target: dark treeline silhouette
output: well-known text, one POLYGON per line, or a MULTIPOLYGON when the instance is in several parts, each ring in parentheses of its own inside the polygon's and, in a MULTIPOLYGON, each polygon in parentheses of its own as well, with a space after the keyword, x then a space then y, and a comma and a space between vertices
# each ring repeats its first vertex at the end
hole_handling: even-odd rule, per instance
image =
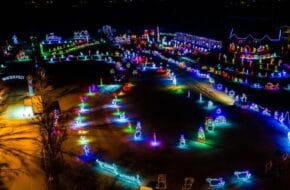
POLYGON ((261 8, 257 7, 247 8, 243 7, 229 8, 224 7, 223 1, 211 1, 207 0, 199 1, 191 1, 181 0, 177 1, 171 0, 162 0, 158 1, 152 0, 136 0, 131 3, 121 3, 119 2, 111 4, 104 1, 94 1, 88 0, 87 6, 76 8, 71 6, 76 0, 69 3, 64 1, 55 0, 55 4, 51 6, 37 8, 28 6, 23 2, 18 3, 10 1, 10 5, 3 5, 0 9, 5 10, 9 10, 8 12, 0 11, 0 15, 2 18, 1 39, 9 36, 13 33, 25 36, 32 34, 44 34, 50 32, 54 32, 66 36, 71 36, 73 30, 87 29, 92 33, 96 33, 98 28, 104 24, 109 24, 120 30, 130 29, 135 30, 151 27, 158 25, 166 31, 183 31, 195 34, 218 38, 226 38, 229 32, 232 27, 236 28, 243 33, 252 32, 264 33, 275 32, 280 25, 289 24, 290 18, 284 10, 282 4, 265 7, 261 8))

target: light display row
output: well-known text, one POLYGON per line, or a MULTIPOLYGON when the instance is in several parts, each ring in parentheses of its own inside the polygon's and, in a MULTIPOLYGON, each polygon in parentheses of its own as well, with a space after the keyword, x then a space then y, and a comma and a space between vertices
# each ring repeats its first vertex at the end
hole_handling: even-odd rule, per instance
POLYGON ((8 75, 10 76, 2 77, 3 82, 4 81, 11 80, 19 79, 17 80, 25 80, 25 76, 21 75, 8 75))
POLYGON ((120 180, 129 183, 139 186, 142 184, 140 176, 138 174, 136 175, 129 175, 122 173, 122 172, 117 165, 113 164, 110 164, 105 162, 98 159, 96 159, 96 162, 98 166, 100 169, 105 171, 110 174, 110 175, 115 177, 120 180))
POLYGON ((198 66, 201 68, 199 69, 195 69, 189 66, 186 66, 186 62, 180 62, 175 60, 169 59, 164 58, 164 56, 160 56, 160 53, 153 54, 159 56, 162 60, 166 60, 170 63, 171 63, 175 64, 181 68, 185 68, 188 71, 190 71, 197 74, 195 75, 200 78, 209 78, 209 73, 213 75, 215 75, 219 77, 222 77, 228 81, 229 81, 253 88, 268 90, 278 90, 283 89, 287 90, 288 84, 286 84, 286 87, 282 86, 277 82, 255 82, 255 80, 263 79, 274 80, 281 80, 289 78, 290 75, 284 70, 280 72, 276 71, 272 71, 274 72, 268 74, 267 72, 263 75, 259 72, 255 74, 254 74, 253 70, 251 73, 243 68, 240 70, 234 70, 233 68, 227 67, 223 69, 222 68, 218 66, 216 70, 214 67, 202 66, 198 66), (253 77, 255 78, 257 79, 253 79, 253 77))
MULTIPOLYGON (((48 33, 50 34, 47 34, 44 41, 42 41, 42 44, 65 44, 69 42, 65 40, 62 40, 64 39, 60 36, 58 36, 53 33, 48 33)), ((78 41, 78 40, 82 40, 88 42, 90 38, 90 36, 87 30, 83 30, 81 31, 75 31, 73 36, 73 40, 78 41)))
POLYGON ((280 28, 277 38, 272 38, 267 34, 266 33, 263 37, 259 38, 254 37, 252 34, 248 34, 247 36, 243 37, 238 36, 234 31, 233 27, 229 35, 229 39, 233 40, 235 39, 242 43, 245 43, 247 40, 252 41, 256 43, 260 43, 264 41, 277 42, 281 40, 282 31, 280 28))
POLYGON ((59 55, 63 55, 77 51, 94 46, 99 45, 100 43, 100 41, 92 41, 94 42, 87 43, 83 43, 73 42, 67 45, 59 46, 52 48, 48 48, 48 50, 46 50, 46 46, 45 48, 43 44, 38 45, 40 46, 40 51, 42 56, 45 57, 59 55))
MULTIPOLYGON (((270 117, 279 122, 282 127, 286 129, 285 133, 286 133, 287 136, 290 130, 287 128, 290 128, 290 122, 289 111, 276 111, 270 110, 270 109, 263 106, 257 104, 253 102, 248 101, 247 97, 244 93, 242 96, 240 96, 233 91, 233 92, 231 95, 235 97, 235 104, 243 109, 247 109, 253 111, 261 113, 263 115, 270 117), (286 128, 282 126, 287 126, 286 128)), ((223 88, 221 87, 224 85, 220 84, 216 86, 216 88, 217 90, 222 91, 225 89, 227 89, 223 92, 227 93, 228 92, 228 88, 227 87, 223 88)))
MULTIPOLYGON (((236 176, 236 179, 238 183, 249 183, 251 182, 251 178, 252 174, 248 171, 250 170, 243 170, 241 171, 236 171, 234 172, 234 176, 236 176)), ((206 178, 206 180, 208 183, 210 188, 219 189, 224 188, 224 187, 226 183, 222 177, 217 177, 219 178, 206 178)))
POLYGON ((212 68, 208 71, 215 75, 219 76, 228 81, 230 81, 253 88, 268 90, 277 90, 284 89, 285 82, 289 77, 289 69, 285 68, 286 63, 283 59, 283 47, 279 42, 281 37, 273 39, 268 37, 270 36, 265 35, 264 38, 258 39, 250 35, 245 38, 241 38, 236 35, 232 30, 230 37, 230 42, 229 47, 226 53, 222 56, 223 60, 219 54, 217 69, 212 68), (282 88, 279 86, 283 84, 282 88), (268 39, 265 42, 264 39, 268 39))
MULTIPOLYGON (((248 102, 247 99, 246 95, 244 94, 241 96, 237 96, 235 92, 232 90, 228 90, 228 89, 226 86, 224 89, 228 95, 235 99, 235 103, 240 105, 244 108, 246 104, 242 102, 248 102)), ((276 117, 273 118, 278 121, 282 126, 286 124, 289 128, 290 125, 289 114, 288 112, 284 112, 278 113, 280 112, 274 112, 276 116, 276 117)), ((269 109, 265 108, 262 107, 256 104, 252 103, 253 104, 248 105, 248 109, 255 111, 259 111, 264 114, 268 116, 272 116, 273 112, 269 111, 269 109)), ((268 83, 266 86, 266 88, 271 90, 276 89, 275 85, 268 83)), ((184 139, 183 141, 184 136, 182 137, 180 137, 180 146, 184 146, 184 139)), ((165 56, 161 55, 159 52, 154 54, 160 57, 164 60, 166 60, 165 56)), ((285 128, 285 135, 287 138, 288 140, 289 129, 285 128)), ((183 68, 178 65, 178 62, 176 61, 171 61, 168 63, 172 63, 179 66, 180 67, 178 68, 183 68)), ((201 129, 200 132, 202 138, 204 136, 201 129)), ((223 87, 220 83, 219 88, 223 88, 223 87)), ((211 130, 214 128, 208 128, 211 130)), ((203 139, 201 138, 201 142, 203 139)))
POLYGON ((221 49, 222 47, 222 42, 217 40, 211 39, 204 37, 194 35, 178 32, 175 34, 174 40, 181 41, 181 42, 190 43, 194 45, 211 49, 221 49))

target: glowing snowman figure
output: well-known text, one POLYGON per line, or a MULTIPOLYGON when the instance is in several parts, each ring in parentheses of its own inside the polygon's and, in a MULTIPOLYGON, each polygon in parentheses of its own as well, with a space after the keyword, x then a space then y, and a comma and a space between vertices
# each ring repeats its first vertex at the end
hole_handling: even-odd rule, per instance
MULTIPOLYGON (((118 112, 120 113, 118 118, 116 118, 116 121, 119 123, 123 123, 128 122, 128 118, 126 118, 125 113, 126 112, 118 112)), ((119 110, 118 107, 117 110, 119 110)))
POLYGON ((115 108, 119 107, 117 106, 117 102, 114 98, 112 101, 112 102, 113 107, 117 107, 115 108))
POLYGON ((183 134, 180 136, 179 143, 180 148, 181 147, 185 147, 186 146, 186 142, 183 134))
POLYGON ((134 135, 134 140, 141 140, 142 132, 141 131, 142 127, 141 129, 141 124, 138 120, 136 127, 134 135))

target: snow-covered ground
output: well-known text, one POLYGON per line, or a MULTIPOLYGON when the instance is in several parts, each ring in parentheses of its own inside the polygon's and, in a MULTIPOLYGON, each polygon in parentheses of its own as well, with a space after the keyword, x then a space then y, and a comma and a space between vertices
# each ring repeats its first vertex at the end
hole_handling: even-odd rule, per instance
POLYGON ((7 189, 14 190, 46 190, 44 174, 40 166, 40 157, 41 147, 38 126, 33 123, 33 119, 31 114, 29 114, 29 108, 23 106, 23 95, 25 92, 14 90, 12 95, 8 97, 6 110, 0 114, 0 155, 1 173, 1 177, 7 189))

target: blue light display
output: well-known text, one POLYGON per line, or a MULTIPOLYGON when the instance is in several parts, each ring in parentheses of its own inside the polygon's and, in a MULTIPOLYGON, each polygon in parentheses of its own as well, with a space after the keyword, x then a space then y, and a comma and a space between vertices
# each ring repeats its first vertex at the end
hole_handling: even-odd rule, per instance
POLYGON ((99 168, 102 170, 106 171, 109 175, 114 176, 118 179, 123 182, 130 183, 128 184, 140 186, 142 183, 139 175, 129 175, 125 174, 114 164, 110 164, 103 161, 101 161, 98 159, 96 159, 96 163, 97 163, 99 168))
POLYGON ((244 170, 246 171, 235 171, 234 174, 237 178, 238 180, 243 181, 244 181, 244 182, 249 180, 252 175, 248 170, 244 170))
POLYGON ((206 178, 206 180, 209 184, 210 188, 223 188, 225 184, 225 180, 224 182, 223 178, 219 177, 221 178, 206 178))

